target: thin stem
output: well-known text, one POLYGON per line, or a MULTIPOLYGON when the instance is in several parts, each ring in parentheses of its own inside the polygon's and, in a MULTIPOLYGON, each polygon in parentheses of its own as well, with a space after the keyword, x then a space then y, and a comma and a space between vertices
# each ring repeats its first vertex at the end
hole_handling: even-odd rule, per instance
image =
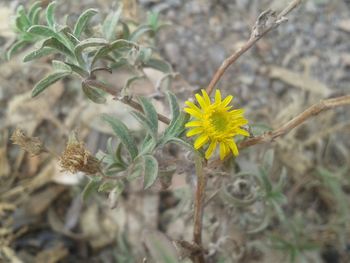
POLYGON ((323 100, 318 103, 313 105, 298 115, 288 122, 283 125, 279 128, 275 130, 253 138, 248 139, 242 142, 237 146, 241 149, 254 145, 273 141, 277 138, 282 136, 286 134, 312 117, 317 115, 322 112, 333 108, 346 105, 350 105, 350 95, 347 95, 339 97, 330 99, 323 100))
POLYGON ((274 17, 274 12, 269 10, 262 13, 257 20, 256 24, 253 28, 250 38, 245 44, 230 56, 224 60, 220 67, 218 68, 208 86, 206 90, 208 94, 211 94, 214 88, 225 72, 240 56, 246 52, 259 40, 265 35, 273 29, 279 26, 282 22, 286 20, 285 16, 298 6, 303 0, 293 0, 278 16, 274 17), (269 19, 269 18, 273 18, 274 21, 267 24, 269 19))
MULTIPOLYGON (((85 84, 94 86, 95 87, 100 89, 113 96, 120 101, 125 104, 133 108, 138 111, 143 112, 141 105, 137 102, 131 99, 125 98, 118 99, 118 94, 116 90, 101 82, 96 80, 91 79, 87 79, 83 81, 85 84)), ((170 124, 170 119, 163 115, 158 113, 158 120, 166 124, 170 124)))
MULTIPOLYGON (((194 208, 194 224, 193 241, 198 247, 202 248, 202 230, 203 208, 206 184, 206 177, 204 173, 202 159, 196 155, 195 160, 195 165, 197 180, 194 208)), ((199 263, 204 263, 205 261, 204 257, 202 250, 194 256, 194 262, 199 263)))

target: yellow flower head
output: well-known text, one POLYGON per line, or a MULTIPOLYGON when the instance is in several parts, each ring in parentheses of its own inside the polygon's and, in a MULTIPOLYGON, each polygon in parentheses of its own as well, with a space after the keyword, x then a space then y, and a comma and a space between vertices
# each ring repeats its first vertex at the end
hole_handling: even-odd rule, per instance
POLYGON ((189 137, 197 135, 194 145, 195 149, 199 149, 209 142, 209 146, 205 153, 205 158, 209 159, 218 145, 220 146, 220 160, 224 159, 231 151, 236 157, 238 154, 238 148, 233 138, 237 135, 249 136, 249 133, 240 127, 248 123, 248 121, 243 117, 244 109, 237 109, 231 110, 232 106, 229 105, 234 96, 229 95, 222 101, 220 90, 216 90, 215 96, 215 100, 212 104, 206 90, 202 90, 202 97, 199 93, 195 95, 198 102, 199 106, 187 100, 186 103, 187 107, 183 110, 189 114, 194 118, 184 126, 191 129, 185 134, 189 137))

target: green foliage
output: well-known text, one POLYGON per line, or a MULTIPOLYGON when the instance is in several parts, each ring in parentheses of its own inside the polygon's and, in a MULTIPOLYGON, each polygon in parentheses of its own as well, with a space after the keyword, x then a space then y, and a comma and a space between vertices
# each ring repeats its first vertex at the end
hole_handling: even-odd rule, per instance
MULTIPOLYGON (((140 25, 131 34, 127 22, 123 21, 122 14, 122 5, 120 5, 116 11, 107 15, 101 26, 101 32, 96 32, 94 36, 88 37, 84 35, 85 30, 88 24, 97 13, 96 9, 87 9, 79 16, 72 30, 63 20, 63 25, 55 16, 56 3, 53 1, 47 7, 45 11, 45 20, 41 22, 40 15, 41 10, 40 2, 34 3, 27 12, 23 6, 18 7, 15 26, 17 34, 17 40, 9 49, 7 53, 8 58, 29 44, 42 43, 38 49, 29 52, 24 58, 25 62, 32 61, 48 55, 61 55, 57 58, 69 66, 70 70, 65 73, 55 70, 37 84, 32 93, 34 97, 39 94, 57 80, 67 76, 75 74, 84 79, 82 83, 82 89, 85 95, 91 100, 96 103, 105 103, 104 97, 96 90, 101 88, 83 82, 93 77, 94 66, 99 63, 107 64, 107 68, 117 68, 121 66, 128 66, 130 70, 137 72, 143 67, 152 67, 167 73, 171 73, 173 68, 167 63, 159 59, 153 58, 152 46, 148 46, 138 43, 139 39, 147 33, 151 31, 154 33, 160 29, 158 16, 154 14, 148 18, 148 23, 140 25), (122 27, 122 35, 118 30, 122 27)), ((127 85, 132 84, 131 80, 127 85)))

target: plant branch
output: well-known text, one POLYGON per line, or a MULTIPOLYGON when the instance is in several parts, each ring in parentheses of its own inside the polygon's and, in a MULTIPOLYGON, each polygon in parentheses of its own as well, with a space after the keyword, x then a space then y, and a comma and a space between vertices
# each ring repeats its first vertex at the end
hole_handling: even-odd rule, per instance
POLYGON ((230 56, 224 60, 220 67, 218 68, 208 86, 206 90, 208 94, 211 94, 214 88, 225 72, 229 67, 231 65, 243 54, 249 50, 253 45, 265 35, 272 30, 276 28, 283 22, 287 20, 285 16, 298 6, 303 0, 293 0, 289 5, 276 16, 274 11, 268 10, 260 14, 252 30, 251 36, 247 42, 240 48, 230 56))
MULTIPOLYGON (((118 96, 118 92, 114 89, 103 83, 97 80, 89 79, 87 79, 83 81, 85 84, 93 86, 100 89, 113 96, 118 100, 127 105, 133 108, 138 111, 143 112, 141 105, 137 102, 129 98, 125 97, 119 99, 118 96)), ((170 119, 165 116, 161 114, 157 113, 158 115, 158 120, 166 124, 170 124, 170 119)))
POLYGON ((237 147, 241 149, 254 145, 274 141, 275 139, 284 135, 291 131, 293 129, 300 125, 310 118, 317 115, 322 112, 333 108, 346 105, 350 105, 350 95, 347 95, 339 97, 330 99, 323 100, 318 103, 313 105, 298 115, 288 122, 286 123, 276 130, 265 133, 263 135, 248 139, 242 142, 237 147))
MULTIPOLYGON (((194 208, 194 224, 193 241, 198 247, 202 248, 202 228, 203 208, 206 184, 206 177, 204 173, 202 160, 200 157, 196 156, 195 164, 197 180, 194 208)), ((201 251, 193 256, 194 263, 204 263, 205 261, 204 256, 201 249, 201 251)))

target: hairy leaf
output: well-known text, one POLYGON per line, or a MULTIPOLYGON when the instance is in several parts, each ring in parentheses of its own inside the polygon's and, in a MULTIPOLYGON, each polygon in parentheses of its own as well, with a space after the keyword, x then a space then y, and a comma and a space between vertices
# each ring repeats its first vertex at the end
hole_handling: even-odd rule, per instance
POLYGON ((114 34, 115 34, 118 22, 122 11, 123 6, 124 5, 120 4, 119 8, 113 13, 107 16, 103 24, 102 29, 103 32, 106 39, 110 41, 111 40, 114 38, 114 34))
POLYGON ((158 70, 165 73, 169 73, 173 71, 171 65, 167 62, 163 60, 151 58, 146 62, 144 64, 145 67, 150 67, 158 70))
POLYGON ((49 27, 53 29, 55 28, 55 21, 54 14, 56 6, 56 2, 54 1, 53 1, 47 6, 46 13, 46 20, 49 27))
POLYGON ((104 46, 108 44, 106 40, 101 38, 90 38, 80 42, 75 48, 74 50, 75 56, 80 65, 85 65, 85 61, 83 57, 83 51, 88 48, 95 47, 104 46))
POLYGON ((56 72, 51 74, 47 76, 36 84, 32 91, 32 97, 34 97, 38 95, 51 85, 61 79, 71 74, 71 72, 63 71, 61 72, 56 72))
POLYGON ((82 33, 85 29, 89 21, 92 17, 98 13, 99 12, 95 9, 87 9, 80 15, 74 27, 73 34, 79 39, 82 33))
POLYGON ((146 189, 152 186, 155 182, 158 176, 158 161, 151 155, 145 155, 144 158, 144 189, 146 189))
POLYGON ((91 86, 84 82, 82 84, 82 89, 84 93, 89 99, 98 104, 102 104, 106 102, 106 98, 103 95, 100 89, 97 89, 91 86))
POLYGON ((142 25, 140 26, 136 29, 136 30, 131 33, 129 37, 129 41, 133 41, 134 42, 138 41, 139 38, 144 34, 153 30, 152 29, 149 25, 142 25))
POLYGON ((103 119, 111 126, 113 130, 127 150, 130 154, 131 158, 134 160, 138 154, 138 152, 134 139, 131 135, 129 130, 124 123, 117 119, 107 115, 103 115, 103 119))
POLYGON ((56 50, 52 48, 48 47, 42 47, 38 49, 33 51, 25 56, 23 60, 24 62, 28 62, 32 60, 37 59, 42 57, 47 56, 56 52, 56 50))

